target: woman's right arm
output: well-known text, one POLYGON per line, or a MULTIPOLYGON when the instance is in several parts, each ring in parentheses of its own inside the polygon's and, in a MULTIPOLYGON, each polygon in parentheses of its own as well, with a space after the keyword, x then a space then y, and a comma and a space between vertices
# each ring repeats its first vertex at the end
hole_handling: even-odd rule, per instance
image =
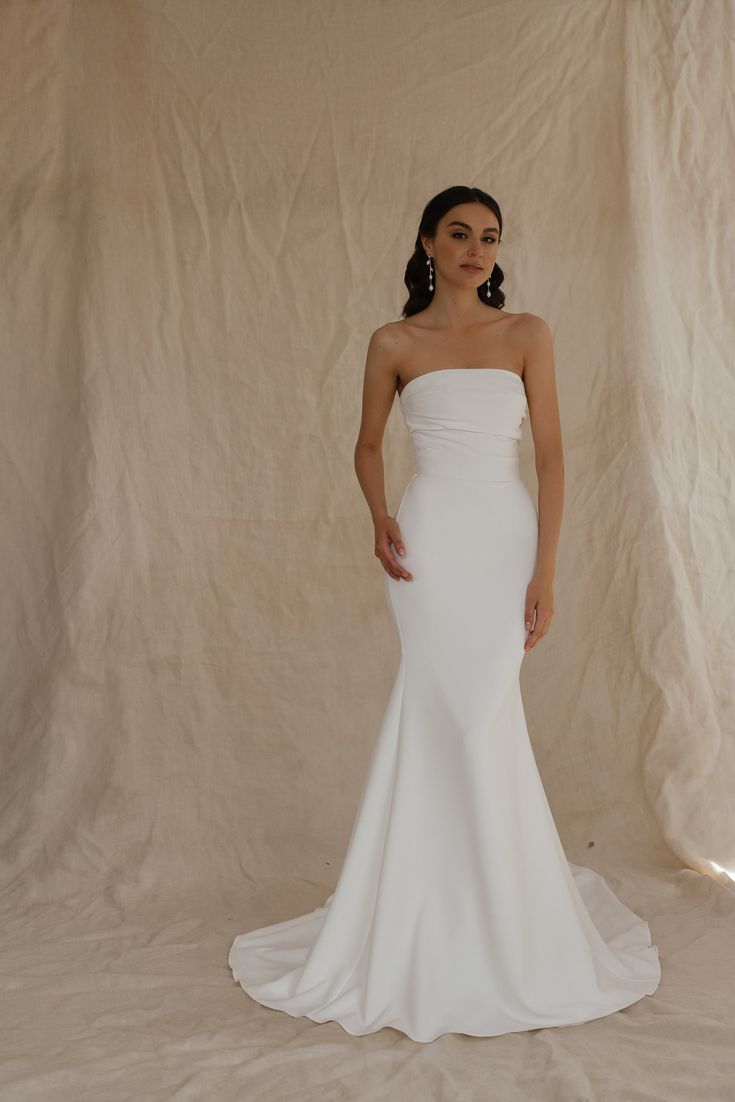
POLYGON ((358 480, 370 510, 375 530, 375 553, 387 573, 393 578, 411 580, 411 575, 392 554, 391 543, 399 554, 406 554, 397 522, 388 514, 385 493, 382 440, 396 391, 396 361, 397 343, 388 325, 375 330, 369 341, 364 373, 361 423, 354 453, 354 465, 358 480))

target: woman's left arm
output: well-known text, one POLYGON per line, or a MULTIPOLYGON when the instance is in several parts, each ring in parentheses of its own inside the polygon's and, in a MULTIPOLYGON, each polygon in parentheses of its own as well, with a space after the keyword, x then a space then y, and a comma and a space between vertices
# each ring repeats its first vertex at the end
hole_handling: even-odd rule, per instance
POLYGON ((556 385, 553 343, 550 328, 542 318, 528 313, 524 319, 524 378, 535 451, 535 465, 538 482, 539 539, 535 572, 528 589, 526 604, 526 627, 530 632, 524 649, 529 650, 547 632, 553 613, 553 583, 564 502, 564 459, 556 385))

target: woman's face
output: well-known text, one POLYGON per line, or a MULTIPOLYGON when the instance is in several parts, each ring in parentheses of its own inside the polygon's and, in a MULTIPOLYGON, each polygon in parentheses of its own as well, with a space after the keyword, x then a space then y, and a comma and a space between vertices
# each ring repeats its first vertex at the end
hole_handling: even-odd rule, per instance
POLYGON ((425 250, 432 257, 436 272, 451 283, 477 287, 490 276, 496 260, 499 244, 499 225, 495 214, 482 203, 464 203, 453 207, 439 221, 434 239, 422 237, 425 250))

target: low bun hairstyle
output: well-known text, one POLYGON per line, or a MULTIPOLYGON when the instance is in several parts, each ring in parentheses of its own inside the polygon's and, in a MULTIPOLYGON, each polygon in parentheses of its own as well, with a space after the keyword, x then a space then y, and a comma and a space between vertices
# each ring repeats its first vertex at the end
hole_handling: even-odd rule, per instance
MULTIPOLYGON (((482 203, 495 214, 499 227, 498 242, 501 238, 503 223, 500 209, 496 201, 487 193, 476 187, 453 186, 437 194, 426 205, 422 214, 416 239, 414 252, 406 266, 404 281, 408 289, 409 296, 403 308, 401 317, 408 317, 428 307, 435 293, 429 290, 427 255, 421 240, 422 235, 434 237, 440 220, 451 209, 460 204, 472 202, 482 203)), ((505 303, 505 294, 499 289, 505 274, 496 262, 490 276, 491 297, 487 298, 487 280, 477 288, 478 297, 483 304, 502 309, 505 303)))

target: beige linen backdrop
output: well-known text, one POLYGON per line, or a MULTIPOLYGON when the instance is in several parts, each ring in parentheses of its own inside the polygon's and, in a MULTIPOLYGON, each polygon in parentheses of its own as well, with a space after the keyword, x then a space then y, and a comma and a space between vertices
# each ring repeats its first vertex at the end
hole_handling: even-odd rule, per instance
MULTIPOLYGON (((733 711, 733 342, 735 8, 722 0, 450 0, 119 0, 5 2, 0 8, 2 150, 2 471, 3 559, 1 1095, 3 1099, 539 1100, 735 1099, 733 972, 735 845, 733 711), (550 634, 524 660, 521 676, 529 733, 567 856, 601 871, 620 898, 650 922, 663 976, 656 995, 591 1024, 483 1039, 451 1034, 423 1047, 391 1029, 362 1038, 259 1006, 232 981, 225 957, 234 934, 317 908, 334 887, 399 656, 368 512, 353 470, 365 352, 372 329, 401 315, 404 272, 425 201, 455 183, 481 186, 498 199, 506 222, 499 255, 508 311, 540 314, 553 329, 566 465, 566 498, 550 634)), ((389 508, 395 508, 413 463, 397 403, 384 438, 389 508)), ((524 426, 523 476, 536 494, 530 425, 524 426)))

